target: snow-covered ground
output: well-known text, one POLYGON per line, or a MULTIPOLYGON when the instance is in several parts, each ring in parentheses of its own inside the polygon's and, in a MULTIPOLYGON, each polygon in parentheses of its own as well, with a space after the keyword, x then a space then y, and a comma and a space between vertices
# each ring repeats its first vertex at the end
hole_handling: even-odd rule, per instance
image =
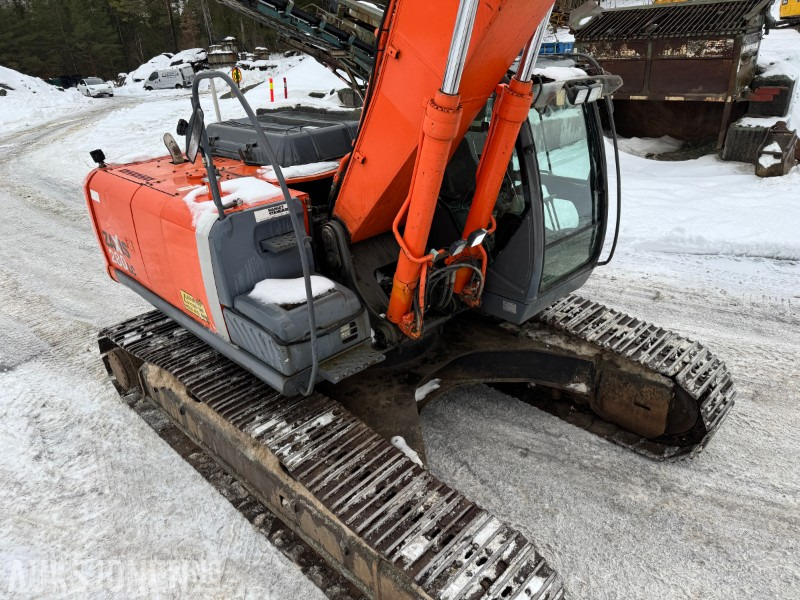
POLYGON ((786 177, 762 179, 754 177, 754 165, 722 161, 716 155, 706 156, 692 161, 660 162, 622 153, 621 159, 624 186, 623 205, 623 219, 620 239, 621 253, 631 255, 644 251, 654 251, 665 254, 682 254, 764 258, 800 261, 799 213, 800 168, 796 168, 786 177), (659 181, 668 181, 670 186, 653 185, 659 181))
MULTIPOLYGON (((624 209, 619 251, 614 264, 593 274, 584 294, 708 343, 729 364, 741 392, 731 416, 705 453, 690 463, 663 465, 647 461, 484 386, 458 391, 431 404, 422 415, 432 472, 528 534, 564 577, 570 599, 732 599, 761 597, 790 600, 800 597, 800 386, 797 362, 800 349, 800 167, 782 179, 758 180, 751 165, 724 163, 713 157, 670 163, 642 159, 650 142, 638 141, 623 155, 624 209)), ((107 279, 83 203, 81 182, 92 165, 87 152, 100 146, 111 161, 126 161, 161 153, 161 135, 190 113, 188 93, 170 91, 97 100, 78 98, 33 115, 0 110, 0 205, 5 209, 0 230, 0 597, 134 597, 319 598, 323 595, 225 500, 118 399, 98 360, 94 340, 97 329, 149 309, 142 300, 107 279)), ((336 78, 306 59, 283 69, 291 84, 289 102, 333 106, 332 98, 311 99, 307 93, 341 87, 336 78)), ((269 95, 263 84, 247 93, 254 105, 267 106, 269 95)), ((234 101, 222 100, 223 117, 240 116, 234 101)), ((207 116, 213 114, 209 96, 202 96, 207 116)))
MULTIPOLYGON (((92 104, 92 100, 83 96, 74 88, 62 91, 38 78, 25 75, 0 65, 0 90, 6 90, 6 96, 0 96, 0 132, 10 132, 18 129, 29 128, 58 116, 68 118, 73 114, 86 109, 92 104)), ((110 101, 106 97, 95 101, 110 101)))

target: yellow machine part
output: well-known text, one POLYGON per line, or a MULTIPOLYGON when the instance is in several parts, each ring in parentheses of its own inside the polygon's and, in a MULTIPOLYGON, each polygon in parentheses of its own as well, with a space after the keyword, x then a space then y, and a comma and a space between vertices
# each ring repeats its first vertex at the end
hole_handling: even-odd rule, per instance
POLYGON ((780 15, 781 19, 796 17, 800 17, 800 0, 782 0, 780 10, 780 15))

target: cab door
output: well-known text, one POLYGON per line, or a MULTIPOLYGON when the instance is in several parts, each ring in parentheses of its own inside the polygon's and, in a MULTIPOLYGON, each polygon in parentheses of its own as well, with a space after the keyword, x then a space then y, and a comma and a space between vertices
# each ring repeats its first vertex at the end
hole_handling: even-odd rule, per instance
POLYGON ((589 105, 565 106, 548 106, 543 111, 531 110, 529 120, 533 138, 543 214, 543 236, 544 248, 539 292, 545 292, 592 262, 601 241, 603 217, 599 200, 601 195, 597 187, 597 157, 603 150, 596 148, 590 130, 594 107, 589 105))
POLYGON ((572 105, 565 103, 530 110, 528 124, 523 126, 509 170, 508 180, 525 193, 525 208, 519 214, 519 223, 510 239, 502 241, 492 254, 494 259, 488 270, 482 308, 484 312, 511 322, 523 323, 554 302, 579 288, 588 278, 599 259, 605 236, 608 210, 606 168, 602 131, 598 106, 594 103, 572 105))

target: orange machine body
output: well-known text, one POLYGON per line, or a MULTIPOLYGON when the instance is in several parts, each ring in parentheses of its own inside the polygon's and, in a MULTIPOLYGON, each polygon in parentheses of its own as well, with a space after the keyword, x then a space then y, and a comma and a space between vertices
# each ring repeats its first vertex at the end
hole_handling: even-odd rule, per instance
MULTIPOLYGON (((415 2, 408 0, 397 0, 386 10, 393 11, 392 22, 387 36, 381 42, 371 94, 348 169, 342 181, 334 213, 346 226, 354 243, 391 230, 393 221, 406 199, 414 170, 417 149, 427 105, 441 86, 459 2, 415 2)), ((546 0, 483 0, 479 5, 460 90, 463 114, 452 151, 546 14, 552 3, 546 0)))
MULTIPOLYGON (((216 216, 214 207, 206 193, 200 193, 193 204, 186 200, 187 195, 202 185, 206 172, 202 163, 174 165, 168 156, 144 162, 94 169, 85 181, 85 196, 98 241, 103 251, 109 275, 117 281, 117 271, 124 273, 216 334, 226 324, 215 322, 206 292, 198 248, 198 226, 204 212, 216 216)), ((220 182, 240 177, 255 177, 268 181, 259 169, 234 160, 216 159, 215 163, 220 172, 220 182)), ((252 209, 283 201, 279 196, 227 211, 252 209)), ((293 192, 294 196, 306 201, 305 194, 293 192)))

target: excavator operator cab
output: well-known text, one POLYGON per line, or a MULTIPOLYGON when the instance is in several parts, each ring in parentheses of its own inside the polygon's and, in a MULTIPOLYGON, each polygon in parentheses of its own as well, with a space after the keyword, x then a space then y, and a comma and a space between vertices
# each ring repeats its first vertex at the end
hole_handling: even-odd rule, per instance
MULTIPOLYGON (((578 57, 540 57, 534 103, 521 130, 495 206, 496 231, 486 242, 490 259, 481 311, 514 323, 524 322, 558 299, 580 287, 600 260, 607 229, 609 205, 603 131, 599 101, 615 87, 618 77, 606 75, 591 75, 591 69, 581 64, 586 70, 578 68, 578 57)), ((463 228, 475 188, 476 173, 488 132, 494 99, 490 98, 456 149, 445 174, 430 241, 432 247, 443 244, 463 228)))

